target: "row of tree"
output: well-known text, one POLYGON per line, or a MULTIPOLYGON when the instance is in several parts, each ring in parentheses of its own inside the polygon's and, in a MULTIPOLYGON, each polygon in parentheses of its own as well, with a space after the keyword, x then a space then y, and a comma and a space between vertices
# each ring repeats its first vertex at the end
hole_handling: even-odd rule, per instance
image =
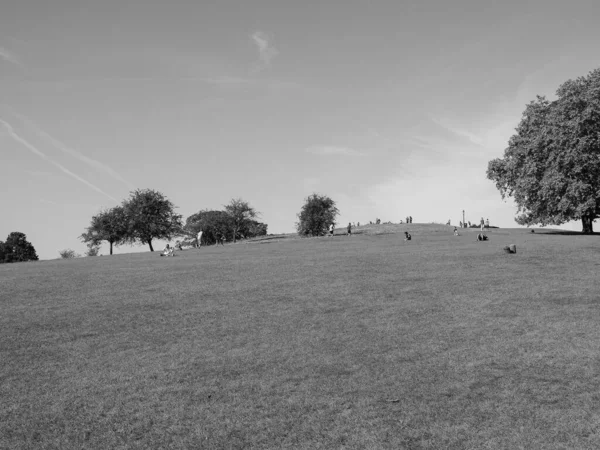
POLYGON ((34 247, 27 239, 25 234, 20 232, 11 232, 8 236, 5 242, 0 241, 0 263, 9 263, 31 261, 38 261, 38 256, 34 247))
POLYGON ((188 217, 184 225, 181 215, 176 213, 174 204, 160 192, 150 189, 132 191, 129 198, 123 201, 121 205, 101 211, 92 217, 90 225, 80 237, 88 246, 88 255, 104 241, 108 242, 112 256, 114 246, 137 243, 146 244, 154 251, 152 243, 157 239, 170 240, 177 238, 193 241, 199 232, 203 232, 202 239, 204 244, 214 244, 221 238, 235 242, 241 239, 267 234, 267 225, 254 220, 260 215, 249 203, 239 199, 232 199, 223 211, 203 210, 188 217))

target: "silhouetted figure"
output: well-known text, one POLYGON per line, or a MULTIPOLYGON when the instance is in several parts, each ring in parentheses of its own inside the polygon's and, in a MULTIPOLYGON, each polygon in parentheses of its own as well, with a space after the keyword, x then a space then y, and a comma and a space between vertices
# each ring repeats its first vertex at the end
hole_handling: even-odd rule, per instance
POLYGON ((413 219, 412 216, 409 216, 410 222, 408 222, 412 224, 413 223, 413 219))
POLYGON ((348 223, 347 230, 347 236, 350 236, 352 232, 352 224, 350 223, 348 223))

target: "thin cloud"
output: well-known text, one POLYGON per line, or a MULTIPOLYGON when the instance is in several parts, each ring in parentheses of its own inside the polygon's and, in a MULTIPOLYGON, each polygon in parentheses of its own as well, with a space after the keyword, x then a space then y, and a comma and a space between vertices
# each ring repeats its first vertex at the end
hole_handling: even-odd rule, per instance
POLYGON ((311 153, 316 155, 327 156, 361 156, 365 154, 354 149, 347 147, 340 146, 320 145, 315 146, 311 146, 305 149, 306 152, 311 153))
POLYGON ((20 67, 23 67, 23 65, 15 55, 6 49, 2 47, 0 47, 0 59, 16 65, 20 67))
POLYGON ((66 145, 43 130, 32 121, 21 114, 13 113, 13 115, 17 117, 33 130, 41 137, 55 147, 75 158, 85 163, 98 171, 107 175, 125 184, 129 189, 135 189, 134 185, 125 179, 118 173, 108 165, 94 159, 86 156, 77 151, 70 148, 66 145))
POLYGON ((59 163, 53 160, 40 150, 17 134, 13 127, 7 122, 1 119, 0 120, 0 124, 4 126, 9 136, 35 154, 53 165, 63 172, 97 192, 104 195, 117 203, 118 200, 105 192, 101 189, 63 166, 59 163))
POLYGON ((442 120, 432 117, 431 119, 434 123, 448 131, 460 137, 468 139, 471 142, 476 145, 483 145, 483 139, 475 134, 467 130, 462 129, 452 125, 448 124, 447 121, 442 120))
POLYGON ((256 31, 250 36, 252 40, 256 45, 259 53, 260 64, 255 67, 255 71, 259 71, 271 65, 271 61, 279 54, 278 50, 273 46, 268 35, 261 31, 256 31))

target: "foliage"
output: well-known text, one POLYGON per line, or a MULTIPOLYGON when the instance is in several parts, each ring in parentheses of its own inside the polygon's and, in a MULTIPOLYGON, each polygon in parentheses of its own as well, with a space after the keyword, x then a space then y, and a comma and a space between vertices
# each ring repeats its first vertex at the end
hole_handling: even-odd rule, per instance
POLYGON ((252 219, 256 218, 260 214, 246 202, 239 198, 237 199, 232 199, 229 204, 225 206, 225 211, 230 217, 230 223, 233 240, 235 243, 237 238, 245 236, 250 227, 252 219))
POLYGON ((126 242, 128 233, 128 220, 123 207, 119 206, 105 210, 92 217, 91 224, 80 237, 82 241, 88 244, 87 256, 96 256, 99 249, 97 249, 95 254, 89 254, 92 249, 98 247, 102 241, 107 241, 110 246, 110 255, 113 255, 113 245, 119 245, 126 242))
POLYGON ((127 221, 127 232, 124 240, 131 243, 138 242, 148 244, 151 251, 154 251, 152 244, 153 239, 164 239, 169 240, 182 233, 182 226, 181 215, 175 213, 175 207, 171 201, 166 198, 163 194, 157 191, 149 189, 140 190, 139 189, 131 193, 129 200, 124 201, 122 205, 127 221))
POLYGON ((20 232, 11 232, 4 243, 0 241, 0 263, 9 263, 31 261, 36 261, 39 259, 33 246, 27 239, 25 234, 20 232))
POLYGON ((339 212, 335 205, 335 201, 324 195, 314 193, 305 199, 305 203, 298 215, 299 220, 296 224, 298 234, 304 236, 320 236, 326 234, 328 226, 334 223, 339 212))
POLYGON ((70 259, 79 257, 80 255, 77 254, 74 250, 70 249, 66 249, 59 251, 59 254, 62 259, 70 259))
POLYGON ((225 211, 213 210, 203 210, 188 217, 183 228, 187 235, 195 237, 199 231, 203 232, 202 239, 204 244, 210 245, 217 243, 217 235, 223 235, 225 239, 233 241, 235 234, 236 239, 267 235, 267 225, 254 220, 247 220, 243 222, 241 227, 235 232, 235 226, 231 214, 225 211))
POLYGON ((518 206, 520 215, 516 219, 517 223, 524 225, 558 225, 571 220, 582 220, 584 234, 593 232, 593 221, 600 216, 600 68, 583 77, 563 83, 557 91, 557 100, 549 101, 544 97, 539 97, 527 105, 520 123, 516 129, 517 133, 511 137, 503 158, 489 161, 487 177, 495 183, 503 198, 513 197, 518 206))
POLYGON ((99 245, 96 245, 92 243, 88 243, 86 253, 85 251, 85 256, 91 257, 93 256, 97 256, 99 255, 100 247, 99 245))
POLYGON ((203 233, 202 239, 205 244, 215 244, 217 241, 217 235, 224 235, 229 241, 232 237, 231 217, 225 211, 211 210, 204 210, 187 217, 185 226, 183 227, 186 232, 195 237, 201 230, 203 233))

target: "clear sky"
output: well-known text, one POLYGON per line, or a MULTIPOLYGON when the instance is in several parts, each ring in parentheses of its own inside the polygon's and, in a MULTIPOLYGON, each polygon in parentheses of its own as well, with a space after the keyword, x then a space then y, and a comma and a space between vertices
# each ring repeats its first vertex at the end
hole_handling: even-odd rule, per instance
MULTIPOLYGON (((487 217, 494 226, 514 227, 515 205, 503 202, 493 183, 485 178, 488 160, 501 156, 526 104, 538 94, 553 97, 558 85, 600 66, 600 1, 454 0, 377 1, 221 0, 3 0, 0 11, 0 241, 13 231, 24 231, 42 259, 55 258, 62 249, 86 250, 78 238, 98 210, 119 204, 135 188, 153 188, 166 194, 184 217, 205 208, 221 209, 232 197, 241 197, 261 212, 270 233, 291 232, 304 198, 315 191, 336 199, 341 213, 339 222, 398 221, 411 214, 416 222, 459 222, 463 208, 471 222, 487 217)), ((121 247, 120 252, 148 249, 121 247)))

